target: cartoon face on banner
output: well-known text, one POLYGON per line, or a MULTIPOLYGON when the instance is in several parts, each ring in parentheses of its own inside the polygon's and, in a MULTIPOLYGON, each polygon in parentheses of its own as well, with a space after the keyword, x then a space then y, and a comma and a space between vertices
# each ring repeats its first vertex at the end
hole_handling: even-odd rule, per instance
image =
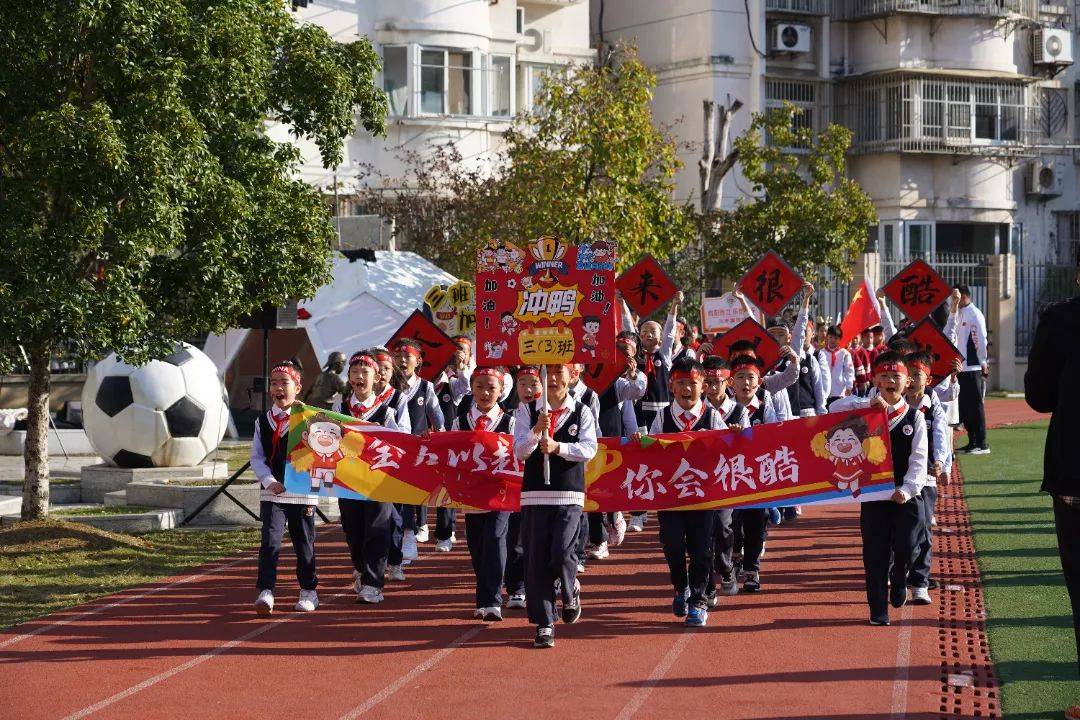
POLYGON ((530 243, 523 249, 505 241, 495 241, 479 252, 476 286, 477 300, 477 360, 480 365, 565 363, 570 362, 593 363, 606 361, 614 356, 615 318, 615 247, 613 243, 601 241, 574 246, 552 236, 544 236, 530 243))
POLYGON ((768 251, 746 274, 739 283, 738 287, 752 303, 767 315, 776 315, 802 288, 803 278, 797 273, 776 252, 768 251))
POLYGON ((756 321, 748 318, 724 334, 713 346, 713 353, 722 357, 726 360, 731 361, 731 346, 740 341, 749 341, 754 347, 754 352, 762 361, 766 372, 778 362, 780 357, 780 346, 774 338, 756 321))
POLYGON ((930 386, 936 386, 953 372, 955 361, 962 358, 961 353, 943 333, 932 319, 927 318, 917 325, 907 336, 908 340, 930 354, 932 360, 930 386))
POLYGON ((897 274, 883 289, 885 293, 905 314, 913 322, 918 322, 927 316, 947 299, 951 292, 951 288, 931 266, 921 259, 916 259, 897 274))
POLYGON ((420 344, 423 350, 422 363, 416 373, 423 379, 431 381, 444 369, 457 350, 457 345, 437 326, 417 309, 406 320, 392 336, 387 346, 392 352, 400 339, 412 338, 420 344))
POLYGON ((425 309, 432 322, 450 336, 465 335, 475 339, 476 314, 475 309, 475 289, 472 283, 464 280, 460 280, 450 286, 436 285, 429 289, 424 298, 425 309))
POLYGON ((616 286, 629 307, 643 319, 648 317, 675 296, 677 289, 674 283, 655 259, 651 256, 646 256, 619 276, 616 282, 616 286))

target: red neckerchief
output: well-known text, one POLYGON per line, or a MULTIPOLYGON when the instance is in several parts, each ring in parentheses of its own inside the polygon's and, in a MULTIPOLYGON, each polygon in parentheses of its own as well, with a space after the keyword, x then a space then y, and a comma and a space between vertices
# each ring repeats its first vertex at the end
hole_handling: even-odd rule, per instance
POLYGON ((549 433, 553 434, 563 413, 569 408, 563 407, 558 409, 554 409, 550 411, 550 428, 549 433))
POLYGON ((696 417, 689 411, 684 410, 680 407, 678 416, 676 419, 682 426, 683 431, 686 432, 692 431, 694 426, 698 422, 698 417, 696 417))
POLYGON ((271 454, 271 462, 275 459, 280 449, 282 439, 288 434, 290 412, 282 410, 280 417, 275 414, 276 407, 272 407, 267 413, 267 419, 273 431, 271 441, 272 445, 271 454))
POLYGON ((655 352, 647 353, 645 360, 645 375, 652 375, 654 368, 654 356, 655 352))
POLYGON ((835 367, 836 361, 836 357, 840 352, 843 349, 839 347, 835 350, 830 350, 826 349, 830 356, 830 368, 835 367))
POLYGON ((748 413, 748 415, 753 415, 759 408, 758 400, 756 396, 745 406, 748 413))
POLYGON ((473 410, 479 413, 479 414, 474 423, 474 429, 478 431, 487 431, 492 427, 497 424, 499 418, 500 420, 503 413, 499 411, 498 419, 494 420, 486 413, 481 411, 474 406, 473 410))
POLYGON ((907 400, 902 398, 900 403, 896 409, 889 409, 887 416, 887 420, 891 431, 894 426, 907 412, 909 408, 907 400))

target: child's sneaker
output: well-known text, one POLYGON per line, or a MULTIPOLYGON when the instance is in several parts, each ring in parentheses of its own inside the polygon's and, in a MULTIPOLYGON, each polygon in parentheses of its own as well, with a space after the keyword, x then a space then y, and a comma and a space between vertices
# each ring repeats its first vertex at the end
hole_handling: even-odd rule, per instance
POLYGON ((575 587, 570 603, 564 603, 562 609, 562 621, 568 624, 574 624, 580 619, 581 615, 580 588, 580 584, 575 582, 575 587))
POLYGON ((622 512, 615 512, 614 514, 613 531, 614 537, 610 542, 616 547, 620 546, 624 541, 627 530, 627 524, 624 516, 622 512))
POLYGON ((476 608, 474 611, 474 618, 479 619, 483 619, 485 614, 486 608, 476 608))
POLYGON ((914 605, 929 605, 932 601, 928 588, 922 587, 911 587, 910 600, 914 605))
POLYGON ((582 574, 586 572, 586 567, 584 563, 580 562, 578 562, 576 569, 577 574, 582 574))
POLYGON ((743 592, 758 592, 761 588, 760 577, 758 573, 752 572, 746 573, 746 578, 743 583, 743 592))
POLYGON ((406 581, 406 576, 401 565, 390 565, 388 576, 390 581, 406 581))
POLYGON ((870 619, 870 624, 873 626, 890 626, 890 621, 887 613, 880 615, 872 615, 870 619))
POLYGON ((534 641, 534 647, 539 648, 549 648, 554 647, 555 643, 553 626, 542 626, 537 628, 536 635, 534 641))
POLYGON ((711 609, 715 609, 719 604, 718 594, 716 588, 706 593, 705 599, 706 599, 707 608, 711 609))
POLYGON ((685 617, 687 614, 687 602, 688 594, 685 590, 682 592, 677 592, 674 597, 672 604, 672 612, 677 617, 685 617))
POLYGON ((429 528, 426 524, 420 526, 415 532, 415 538, 418 543, 426 543, 429 539, 429 528))
POLYGON ((609 555, 608 542, 602 542, 588 551, 588 555, 590 559, 599 560, 606 559, 609 555))
POLYGON ((507 609, 526 609, 526 597, 524 593, 514 593, 510 595, 506 605, 507 609))
POLYGON ((454 542, 454 538, 452 537, 447 539, 438 541, 435 546, 435 550, 442 552, 449 552, 452 550, 454 542))
POLYGON ((688 611, 685 622, 686 626, 701 627, 706 625, 708 614, 706 609, 694 606, 691 606, 688 611))
POLYGON ((259 594, 255 603, 255 609, 258 615, 263 616, 268 616, 272 613, 274 605, 274 596, 272 591, 268 589, 264 589, 259 594))
POLYGON ((890 602, 893 607, 898 609, 903 607, 907 601, 907 588, 905 584, 901 583, 902 584, 890 584, 889 590, 890 602))
POLYGON ((491 606, 493 607, 482 608, 483 612, 482 617, 485 622, 497 622, 503 620, 501 608, 497 606, 491 606))
POLYGON ((371 586, 361 586, 359 593, 359 601, 366 604, 377 604, 384 601, 384 596, 382 590, 379 588, 371 586))
POLYGON ((733 574, 729 576, 721 578, 720 592, 724 595, 731 596, 738 594, 738 586, 735 575, 733 574))
POLYGON ((319 599, 316 590, 313 589, 309 590, 301 590, 298 601, 295 606, 295 610, 299 612, 311 612, 319 607, 319 599))
POLYGON ((418 543, 416 535, 413 530, 406 530, 403 535, 402 544, 402 551, 403 561, 412 561, 418 559, 418 543))
POLYGON ((646 517, 645 515, 632 515, 627 527, 628 531, 633 532, 642 532, 644 528, 646 517))

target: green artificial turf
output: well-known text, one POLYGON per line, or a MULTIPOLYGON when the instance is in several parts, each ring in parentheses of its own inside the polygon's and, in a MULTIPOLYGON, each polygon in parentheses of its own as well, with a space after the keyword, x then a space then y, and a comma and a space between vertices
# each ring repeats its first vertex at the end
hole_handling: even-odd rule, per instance
POLYGON ((93 516, 139 514, 162 509, 160 508, 145 506, 102 506, 67 508, 60 506, 51 512, 52 515, 59 517, 93 516))
POLYGON ((1060 718, 1065 707, 1080 703, 1080 682, 1077 675, 1077 658, 1069 604, 1060 565, 1050 496, 1040 492, 1046 423, 989 430, 988 441, 993 453, 985 456, 959 455, 987 606, 987 625, 992 657, 1002 683, 1002 704, 1006 719, 1060 718))
POLYGON ((150 532, 137 537, 100 530, 83 524, 57 520, 20 522, 0 529, 0 629, 133 586, 141 585, 259 545, 260 530, 256 528, 227 531, 175 530, 150 532))

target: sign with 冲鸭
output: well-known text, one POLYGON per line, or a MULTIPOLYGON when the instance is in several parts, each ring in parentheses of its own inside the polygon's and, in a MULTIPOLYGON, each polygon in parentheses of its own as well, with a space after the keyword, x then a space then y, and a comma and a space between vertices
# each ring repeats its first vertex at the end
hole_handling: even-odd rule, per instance
POLYGON ((767 315, 776 315, 802 288, 803 278, 791 268, 785 260, 773 251, 769 251, 752 267, 740 281, 738 287, 752 303, 767 315))
POLYGON ((729 292, 717 297, 704 297, 701 310, 702 322, 702 332, 707 334, 720 333, 730 330, 748 317, 746 309, 742 302, 733 293, 729 292))
POLYGON ((446 366, 457 350, 457 345, 437 326, 420 311, 416 309, 391 337, 387 347, 393 351, 398 341, 409 337, 421 345, 423 355, 422 363, 416 373, 425 380, 432 381, 446 366))
POLYGON ((644 257, 618 277, 616 285, 627 305, 643 320, 652 314, 676 295, 677 289, 674 283, 655 259, 650 255, 644 257))
POLYGON ((916 259, 899 272, 883 289, 887 297, 899 307, 912 322, 918 322, 926 317, 949 297, 952 289, 931 266, 921 259, 916 259))
POLYGON ((944 334, 932 319, 926 318, 907 334, 907 339, 920 349, 928 353, 931 358, 931 378, 928 384, 932 386, 936 386, 953 372, 955 361, 963 357, 956 347, 944 334))
POLYGON ((552 236, 544 236, 521 247, 505 241, 494 241, 479 252, 476 279, 476 359, 480 366, 528 364, 599 363, 613 359, 615 352, 615 279, 616 245, 608 241, 597 241, 574 246, 552 236))
POLYGON ((460 280, 450 286, 438 284, 431 287, 424 296, 425 315, 437 326, 451 337, 464 335, 474 339, 476 322, 475 303, 475 290, 472 282, 460 280))
POLYGON ((747 341, 752 345, 754 354, 762 360, 766 372, 770 369, 779 361, 781 348, 779 344, 761 325, 749 317, 721 336, 719 340, 713 344, 713 354, 718 355, 730 362, 732 353, 731 348, 736 342, 747 341))

